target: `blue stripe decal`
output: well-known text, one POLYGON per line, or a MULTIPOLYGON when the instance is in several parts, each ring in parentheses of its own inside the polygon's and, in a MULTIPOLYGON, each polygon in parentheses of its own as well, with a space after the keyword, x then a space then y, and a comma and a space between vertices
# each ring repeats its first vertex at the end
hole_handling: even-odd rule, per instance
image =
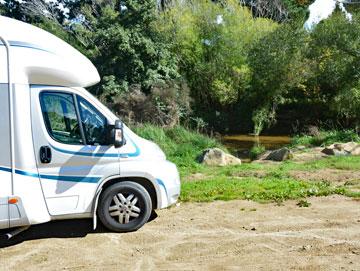
MULTIPOLYGON (((14 173, 25 176, 38 178, 50 180, 55 180, 67 182, 79 182, 92 183, 96 183, 102 178, 100 177, 72 176, 65 176, 49 175, 45 175, 34 173, 29 172, 16 169, 14 173)), ((0 171, 11 172, 11 169, 9 168, 4 167, 0 167, 0 171)))
POLYGON ((126 137, 126 140, 128 140, 132 143, 135 148, 135 152, 131 153, 120 153, 120 158, 132 157, 136 157, 140 155, 140 149, 136 144, 131 138, 126 137))
MULTIPOLYGON (((38 45, 33 44, 25 42, 19 41, 8 41, 10 46, 13 47, 18 47, 32 49, 43 51, 49 53, 55 54, 55 53, 48 50, 38 45)), ((4 46, 4 45, 0 40, 0 46, 4 46)))
MULTIPOLYGON (((135 148, 135 152, 131 153, 96 153, 92 152, 72 151, 56 147, 50 144, 51 147, 56 151, 68 154, 80 156, 95 157, 118 157, 123 158, 132 157, 136 157, 140 155, 140 150, 139 148, 133 140, 129 138, 127 138, 133 145, 135 148)), ((90 151, 94 151, 98 147, 96 146, 84 146, 90 151)))
POLYGON ((115 157, 115 158, 119 157, 119 154, 117 153, 96 153, 90 152, 72 151, 64 149, 58 148, 50 144, 51 147, 55 150, 59 152, 61 152, 67 154, 75 155, 79 156, 96 157, 115 157))
POLYGON ((91 177, 73 176, 62 176, 44 175, 40 175, 40 176, 42 179, 55 180, 67 182, 79 182, 92 183, 96 183, 102 178, 98 177, 91 177))
POLYGON ((168 195, 166 187, 163 181, 159 179, 156 179, 156 180, 160 186, 161 185, 164 189, 167 197, 168 197, 168 195))
POLYGON ((28 172, 16 169, 15 168, 15 173, 21 175, 30 177, 34 177, 39 178, 39 174, 35 173, 28 172))
POLYGON ((10 168, 0 167, 0 171, 11 172, 11 169, 10 168))

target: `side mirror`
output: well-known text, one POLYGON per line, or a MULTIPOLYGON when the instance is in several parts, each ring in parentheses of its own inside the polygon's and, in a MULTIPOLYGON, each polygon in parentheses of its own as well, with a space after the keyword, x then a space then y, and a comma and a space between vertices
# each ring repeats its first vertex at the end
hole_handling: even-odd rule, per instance
POLYGON ((114 146, 115 148, 119 148, 123 146, 126 142, 124 136, 123 128, 123 124, 120 120, 116 120, 115 123, 113 131, 114 131, 113 136, 113 140, 114 146))

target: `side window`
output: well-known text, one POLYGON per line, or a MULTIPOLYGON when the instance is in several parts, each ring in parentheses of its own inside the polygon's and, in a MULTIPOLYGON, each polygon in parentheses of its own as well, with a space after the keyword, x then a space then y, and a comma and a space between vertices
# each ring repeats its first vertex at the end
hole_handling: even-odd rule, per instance
POLYGON ((92 145, 108 145, 107 134, 107 119, 93 106, 87 101, 81 97, 77 96, 79 110, 80 112, 80 116, 84 131, 85 137, 87 144, 92 145))
POLYGON ((40 95, 40 101, 43 115, 47 129, 52 138, 59 142, 67 144, 84 144, 81 134, 79 124, 77 117, 74 99, 72 94, 52 92, 42 92, 40 95))

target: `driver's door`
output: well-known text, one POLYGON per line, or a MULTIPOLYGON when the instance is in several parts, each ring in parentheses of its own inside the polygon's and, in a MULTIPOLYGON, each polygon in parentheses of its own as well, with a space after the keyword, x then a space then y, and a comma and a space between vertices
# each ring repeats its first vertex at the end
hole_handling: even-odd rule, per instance
POLYGON ((32 87, 32 113, 33 137, 38 169, 48 209, 51 215, 64 215, 74 213, 91 212, 93 196, 99 182, 106 176, 119 174, 119 152, 108 141, 108 119, 94 107, 90 101, 74 90, 63 88, 53 88, 32 87))

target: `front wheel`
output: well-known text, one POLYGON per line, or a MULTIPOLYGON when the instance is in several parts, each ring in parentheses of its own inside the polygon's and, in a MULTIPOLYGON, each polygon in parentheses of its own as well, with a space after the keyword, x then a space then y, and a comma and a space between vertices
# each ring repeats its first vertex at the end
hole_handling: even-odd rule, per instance
POLYGON ((146 189, 142 186, 136 183, 129 181, 113 184, 105 190, 100 197, 98 211, 99 218, 107 229, 117 232, 123 232, 134 231, 140 228, 148 221, 152 211, 152 204, 150 196, 146 189))

